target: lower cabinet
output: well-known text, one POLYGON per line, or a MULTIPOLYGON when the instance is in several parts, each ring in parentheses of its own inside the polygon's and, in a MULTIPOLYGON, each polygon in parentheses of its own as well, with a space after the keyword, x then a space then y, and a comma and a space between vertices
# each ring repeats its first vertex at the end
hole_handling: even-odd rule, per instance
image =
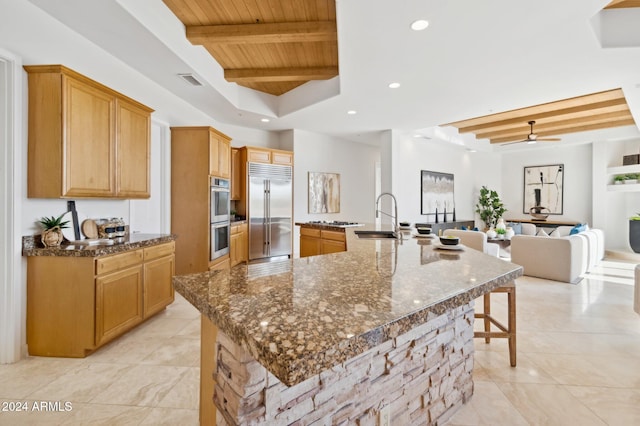
POLYGON ((171 242, 102 257, 42 256, 28 257, 27 264, 27 340, 29 354, 39 356, 84 357, 111 340, 119 336, 164 308, 175 300, 172 282, 175 266, 174 254, 175 244, 171 242))
POLYGON ((323 230, 311 228, 301 227, 300 234, 300 257, 312 256, 346 251, 346 240, 344 231, 323 230))
POLYGON ((247 223, 231 225, 230 250, 230 266, 232 267, 240 263, 248 261, 248 236, 247 223))

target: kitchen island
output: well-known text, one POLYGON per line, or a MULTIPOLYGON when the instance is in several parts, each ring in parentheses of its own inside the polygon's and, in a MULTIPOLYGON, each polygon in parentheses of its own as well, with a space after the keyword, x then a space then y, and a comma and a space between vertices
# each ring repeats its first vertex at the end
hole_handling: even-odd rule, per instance
POLYGON ((384 416, 391 417, 391 424, 434 424, 443 422, 471 397, 473 390, 473 299, 522 276, 522 267, 470 249, 456 251, 437 249, 437 239, 417 238, 405 233, 402 240, 369 240, 357 238, 353 229, 345 229, 348 251, 299 259, 237 266, 232 269, 174 277, 174 288, 202 312, 201 423, 208 422, 218 413, 220 423, 308 424, 312 422, 375 424, 384 416), (213 399, 217 410, 207 411, 213 399))

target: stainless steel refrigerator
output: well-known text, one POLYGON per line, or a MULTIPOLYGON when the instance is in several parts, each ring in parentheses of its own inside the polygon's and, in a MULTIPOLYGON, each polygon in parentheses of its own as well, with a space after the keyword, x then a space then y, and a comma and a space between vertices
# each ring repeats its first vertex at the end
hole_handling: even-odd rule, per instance
POLYGON ((261 259, 292 254, 292 167, 288 166, 257 163, 249 163, 248 170, 249 192, 248 220, 249 226, 249 260, 261 259))

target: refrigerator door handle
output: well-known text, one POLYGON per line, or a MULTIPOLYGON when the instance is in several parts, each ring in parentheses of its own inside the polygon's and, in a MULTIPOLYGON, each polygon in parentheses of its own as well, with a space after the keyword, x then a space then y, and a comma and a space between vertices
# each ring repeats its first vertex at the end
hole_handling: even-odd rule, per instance
POLYGON ((263 203, 264 207, 263 218, 263 255, 268 256, 268 208, 267 187, 268 181, 263 179, 263 203))
POLYGON ((270 204, 271 200, 270 187, 270 180, 266 180, 266 205, 267 227, 266 226, 267 233, 267 255, 270 256, 271 254, 271 208, 270 204))

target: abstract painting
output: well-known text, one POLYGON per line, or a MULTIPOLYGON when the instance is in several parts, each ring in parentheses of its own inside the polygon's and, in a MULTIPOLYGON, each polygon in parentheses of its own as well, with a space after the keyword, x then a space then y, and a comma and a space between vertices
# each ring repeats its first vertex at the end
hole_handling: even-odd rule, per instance
POLYGON ((554 164, 556 165, 532 166, 524 167, 524 176, 523 213, 529 214, 532 207, 536 207, 548 209, 548 214, 563 215, 563 188, 564 164, 554 164))
POLYGON ((308 172, 308 213, 336 213, 340 212, 340 174, 336 173, 312 172, 308 172))
POLYGON ((454 194, 454 175, 449 173, 444 173, 421 170, 421 214, 425 215, 430 214, 442 214, 446 211, 448 213, 452 213, 455 207, 454 194))

